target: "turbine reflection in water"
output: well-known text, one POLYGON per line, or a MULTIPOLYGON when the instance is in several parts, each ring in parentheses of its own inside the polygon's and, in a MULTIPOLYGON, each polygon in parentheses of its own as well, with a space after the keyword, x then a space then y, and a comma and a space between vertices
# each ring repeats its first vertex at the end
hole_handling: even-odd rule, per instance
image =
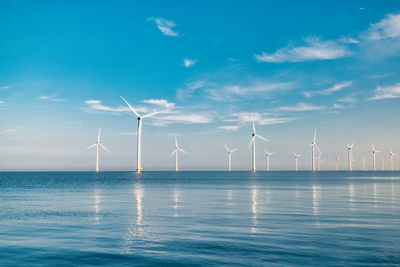
POLYGON ((99 216, 100 208, 100 194, 98 189, 96 189, 95 192, 94 197, 95 201, 94 205, 95 217, 96 223, 99 223, 99 218, 100 220, 99 216))
POLYGON ((252 204, 251 208, 253 216, 252 219, 252 224, 251 233, 256 233, 257 231, 257 199, 258 191, 256 186, 253 186, 252 193, 252 204))
POLYGON ((173 205, 174 211, 174 217, 178 217, 179 200, 179 191, 176 187, 173 192, 174 202, 174 207, 173 205))

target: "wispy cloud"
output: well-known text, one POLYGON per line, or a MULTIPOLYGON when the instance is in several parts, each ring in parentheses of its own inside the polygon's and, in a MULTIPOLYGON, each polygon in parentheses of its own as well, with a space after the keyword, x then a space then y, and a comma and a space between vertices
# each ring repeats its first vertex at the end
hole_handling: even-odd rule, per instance
POLYGON ((172 124, 201 124, 208 123, 212 122, 212 117, 210 116, 191 113, 185 114, 179 112, 179 113, 155 117, 152 124, 156 126, 166 126, 172 124))
POLYGON ((221 125, 223 126, 219 126, 218 129, 229 131, 236 131, 242 126, 238 125, 221 125))
POLYGON ((130 111, 128 107, 119 107, 115 108, 103 105, 101 100, 88 100, 84 103, 87 104, 87 108, 84 108, 85 111, 89 111, 92 110, 96 111, 115 112, 123 112, 130 111))
POLYGON ((399 98, 400 96, 400 83, 398 83, 391 86, 383 87, 378 86, 374 91, 375 95, 374 97, 369 98, 369 100, 379 100, 395 98, 399 98))
POLYGON ((168 102, 167 100, 163 99, 150 99, 146 100, 142 100, 143 103, 153 104, 156 105, 166 108, 173 108, 175 105, 175 103, 168 102))
POLYGON ((197 63, 197 60, 194 60, 187 58, 183 60, 183 65, 187 68, 188 68, 192 66, 197 63))
POLYGON ((45 100, 55 102, 61 102, 66 100, 62 98, 58 98, 56 94, 51 94, 53 95, 43 95, 38 98, 41 100, 45 100))
POLYGON ((342 37, 338 39, 338 43, 339 42, 347 44, 359 44, 360 42, 356 39, 352 37, 342 37))
POLYGON ((298 103, 297 105, 293 106, 288 106, 280 107, 280 110, 287 111, 310 111, 321 110, 325 108, 325 106, 319 106, 311 105, 304 103, 298 103))
POLYGON ((137 132, 123 132, 119 135, 130 136, 137 136, 137 132))
POLYGON ((390 38, 396 38, 400 37, 400 13, 396 14, 389 14, 383 19, 377 23, 371 25, 368 31, 368 38, 371 40, 378 40, 390 38))
POLYGON ((2 132, 7 134, 16 133, 20 131, 20 129, 16 128, 11 128, 7 129, 4 129, 2 132))
POLYGON ((0 99, 0 104, 4 104, 5 102, 1 100, 0 99))
POLYGON ((217 128, 220 129, 230 131, 235 131, 242 127, 246 126, 254 120, 257 124, 262 125, 282 124, 287 123, 293 120, 293 118, 277 117, 272 116, 269 114, 254 112, 241 112, 237 113, 233 113, 229 115, 229 118, 224 121, 232 124, 228 125, 222 125, 217 128))
POLYGON ((357 101, 357 99, 355 97, 351 96, 346 96, 348 97, 341 98, 337 100, 338 102, 349 103, 356 103, 357 101))
POLYGON ((0 89, 7 89, 11 87, 8 86, 4 86, 0 87, 0 89))
POLYGON ((149 18, 146 20, 155 22, 155 23, 157 27, 164 35, 169 36, 176 37, 180 34, 172 29, 173 28, 177 25, 171 20, 168 20, 161 18, 149 18))
POLYGON ((329 95, 335 92, 342 90, 343 88, 351 86, 354 83, 351 81, 348 81, 344 82, 335 84, 331 87, 326 89, 321 90, 312 92, 308 91, 305 91, 301 93, 305 96, 305 97, 310 98, 315 94, 324 95, 329 95))
POLYGON ((306 44, 302 46, 297 46, 289 45, 276 51, 276 52, 272 54, 268 54, 262 51, 262 54, 254 56, 257 61, 262 62, 271 62, 275 63, 290 62, 297 62, 317 60, 327 60, 341 58, 348 56, 352 54, 345 46, 341 45, 334 41, 321 41, 317 38, 308 38, 304 40, 306 44))

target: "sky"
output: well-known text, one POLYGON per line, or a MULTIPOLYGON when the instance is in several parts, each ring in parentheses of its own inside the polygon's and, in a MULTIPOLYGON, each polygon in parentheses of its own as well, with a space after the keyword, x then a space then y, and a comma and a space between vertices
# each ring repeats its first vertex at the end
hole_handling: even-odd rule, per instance
MULTIPOLYGON (((99 129, 103 129, 100 142, 112 152, 100 151, 100 170, 134 170, 136 166, 136 141, 137 119, 120 97, 124 97, 141 115, 160 110, 165 112, 143 120, 142 163, 144 170, 174 170, 174 157, 169 156, 174 148, 174 135, 178 138, 179 145, 189 153, 180 155, 180 170, 225 170, 227 166, 227 153, 224 147, 239 148, 232 156, 232 170, 251 170, 251 151, 248 147, 252 131, 251 121, 255 120, 257 133, 270 141, 258 139, 256 143, 257 170, 265 170, 265 149, 275 152, 270 158, 271 170, 293 170, 295 164, 293 152, 300 153, 299 168, 306 171, 311 168, 311 143, 315 128, 317 132, 317 143, 321 151, 321 170, 329 170, 335 168, 335 156, 339 157, 339 169, 347 169, 346 142, 354 143, 354 169, 361 169, 364 156, 368 170, 372 164, 371 143, 381 152, 377 154, 378 169, 389 167, 389 145, 394 152, 400 152, 400 4, 396 1, 241 1, 4 1, 0 2, 0 170, 93 170, 95 166, 95 150, 85 149, 96 141, 99 129)), ((399 155, 395 160, 395 169, 399 164, 399 155)))

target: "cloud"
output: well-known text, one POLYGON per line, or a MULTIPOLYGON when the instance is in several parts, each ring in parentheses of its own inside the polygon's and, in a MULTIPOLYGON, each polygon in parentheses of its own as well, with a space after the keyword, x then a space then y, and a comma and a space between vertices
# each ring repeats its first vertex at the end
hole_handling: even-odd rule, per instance
POLYGON ((398 83, 391 86, 383 87, 378 86, 374 91, 375 95, 375 96, 371 98, 368 99, 371 100, 379 100, 395 98, 399 98, 400 96, 400 83, 398 83))
POLYGON ((337 100, 337 101, 345 103, 354 103, 358 101, 353 97, 351 96, 349 96, 342 98, 337 100))
POLYGON ((146 20, 150 21, 154 21, 158 29, 165 35, 174 37, 179 36, 179 33, 173 30, 172 27, 173 29, 176 25, 172 20, 168 20, 161 18, 149 18, 146 20))
POLYGON ((4 129, 3 132, 4 133, 8 134, 15 133, 19 132, 21 130, 17 128, 11 128, 13 129, 9 128, 11 129, 4 129))
POLYGON ((156 105, 166 108, 173 108, 175 105, 175 103, 171 103, 164 99, 149 99, 147 100, 142 100, 143 103, 153 104, 156 105))
POLYGON ((0 99, 0 104, 4 104, 5 102, 1 100, 0 99))
POLYGON ((84 103, 87 104, 89 109, 99 111, 118 112, 123 112, 130 111, 128 107, 122 107, 114 108, 103 105, 101 101, 99 100, 88 100, 84 103))
POLYGON ((183 60, 183 65, 187 68, 191 67, 192 66, 197 63, 197 60, 194 60, 186 58, 186 59, 183 60))
POLYGON ((242 127, 246 126, 254 120, 257 124, 262 125, 282 124, 287 123, 293 120, 293 118, 273 117, 269 116, 271 115, 255 112, 242 112, 238 113, 234 113, 230 114, 230 118, 225 120, 226 122, 235 123, 237 124, 235 125, 223 125, 218 127, 218 129, 220 129, 230 131, 235 131, 242 127))
POLYGON ((8 89, 10 87, 8 86, 4 86, 0 87, 0 89, 8 89))
POLYGON ((66 100, 62 98, 57 98, 57 95, 55 94, 51 95, 43 95, 39 97, 40 100, 44 100, 56 102, 61 102, 66 100))
POLYGON ((344 82, 335 84, 331 87, 326 89, 313 92, 307 91, 302 92, 303 95, 307 98, 311 98, 313 94, 325 95, 329 95, 335 92, 339 91, 344 88, 352 85, 354 83, 351 81, 348 81, 344 82))
POLYGON ((262 62, 271 62, 275 63, 290 62, 299 62, 317 60, 327 60, 341 58, 348 56, 352 54, 345 46, 341 45, 334 41, 321 41, 316 38, 309 38, 305 39, 306 44, 303 46, 297 46, 289 45, 276 51, 276 52, 272 54, 268 54, 262 51, 262 54, 254 56, 257 61, 262 62))
POLYGON ((335 103, 332 108, 335 109, 340 109, 344 108, 344 106, 340 104, 335 103))
POLYGON ((295 106, 290 106, 280 107, 280 110, 289 111, 310 111, 321 110, 325 108, 325 106, 315 106, 304 103, 299 103, 295 106))
POLYGON ((360 42, 356 39, 352 37, 342 37, 338 39, 339 42, 347 44, 359 44, 360 42))
POLYGON ((389 14, 379 22, 374 24, 371 24, 369 29, 368 32, 368 38, 371 40, 378 40, 392 38, 396 38, 400 37, 400 13, 398 14, 389 14))
POLYGON ((180 100, 185 100, 193 96, 193 95, 197 90, 206 86, 206 83, 203 81, 197 81, 189 83, 183 88, 178 88, 176 93, 176 97, 180 100))
POLYGON ((177 123, 188 124, 199 124, 210 123, 213 119, 209 116, 191 113, 186 114, 180 113, 176 113, 178 114, 173 114, 161 116, 156 117, 154 120, 153 125, 160 126, 164 126, 177 123))
POLYGON ((242 126, 238 125, 221 125, 223 126, 219 126, 218 129, 220 129, 228 131, 236 131, 242 126))

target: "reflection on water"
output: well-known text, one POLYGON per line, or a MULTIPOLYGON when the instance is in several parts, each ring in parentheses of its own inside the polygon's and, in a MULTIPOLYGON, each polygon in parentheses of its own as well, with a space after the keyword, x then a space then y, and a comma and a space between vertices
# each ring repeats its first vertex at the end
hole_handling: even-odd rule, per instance
POLYGON ((252 202, 251 208, 253 216, 252 219, 252 224, 251 233, 256 233, 257 231, 257 195, 258 193, 257 186, 253 186, 252 192, 251 196, 252 202))
POLYGON ((141 236, 142 232, 142 209, 143 203, 142 205, 143 192, 142 185, 138 183, 137 183, 134 190, 134 194, 136 198, 136 215, 137 213, 136 223, 138 235, 141 236))
POLYGON ((174 202, 173 209, 174 207, 174 217, 178 217, 178 213, 179 201, 179 191, 176 187, 173 192, 174 202))
POLYGON ((315 185, 312 186, 313 205, 313 213, 314 215, 318 215, 319 204, 321 196, 321 186, 315 185))
POLYGON ((100 194, 98 189, 96 189, 95 192, 94 196, 95 202, 94 206, 95 214, 95 219, 98 224, 99 220, 100 204, 100 194))

